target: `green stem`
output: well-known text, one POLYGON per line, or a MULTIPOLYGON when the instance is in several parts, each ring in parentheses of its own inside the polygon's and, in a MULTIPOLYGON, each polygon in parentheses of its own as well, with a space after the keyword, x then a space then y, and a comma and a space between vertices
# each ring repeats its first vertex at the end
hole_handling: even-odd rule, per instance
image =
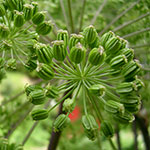
POLYGON ((108 139, 111 146, 113 150, 117 150, 117 149, 114 144, 112 140, 113 139, 108 139))

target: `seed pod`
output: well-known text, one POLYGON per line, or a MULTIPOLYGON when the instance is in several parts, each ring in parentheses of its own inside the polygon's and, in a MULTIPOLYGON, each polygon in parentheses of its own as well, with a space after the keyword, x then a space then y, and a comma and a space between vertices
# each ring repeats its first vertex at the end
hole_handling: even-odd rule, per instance
POLYGON ((133 81, 133 86, 135 91, 137 91, 142 87, 144 87, 144 84, 140 79, 136 78, 137 79, 133 81))
POLYGON ((30 93, 28 97, 30 102, 35 105, 40 105, 44 103, 45 101, 45 95, 43 90, 35 90, 31 92, 30 93))
POLYGON ((63 111, 71 113, 74 109, 75 107, 75 100, 73 99, 68 98, 64 101, 63 106, 63 111))
POLYGON ((36 30, 37 33, 41 35, 46 35, 50 33, 52 29, 52 25, 51 21, 45 21, 37 25, 36 30))
POLYGON ((43 120, 47 118, 48 118, 48 111, 45 109, 39 109, 32 111, 31 115, 33 120, 39 121, 37 120, 43 120))
POLYGON ((121 50, 122 54, 125 55, 128 61, 128 62, 132 60, 134 57, 134 50, 133 49, 125 48, 121 50))
POLYGON ((125 65, 122 70, 122 75, 124 76, 127 81, 133 80, 134 78, 140 71, 141 66, 140 65, 137 61, 131 61, 125 65))
POLYGON ((1 57, 0 60, 0 69, 2 69, 4 67, 5 63, 5 59, 1 57))
POLYGON ((69 50, 72 50, 70 49, 76 45, 76 44, 80 42, 82 45, 83 43, 83 39, 84 37, 82 35, 78 34, 79 35, 75 34, 71 34, 71 37, 69 41, 69 50))
POLYGON ((43 11, 40 11, 42 12, 38 12, 33 16, 32 21, 33 23, 37 25, 43 22, 45 18, 45 13, 47 12, 43 11))
POLYGON ((47 85, 49 86, 46 86, 46 91, 45 92, 47 97, 52 98, 57 98, 58 96, 58 94, 59 92, 57 87, 51 85, 47 85))
POLYGON ((8 9, 12 11, 15 10, 17 10, 17 1, 13 0, 5 0, 5 3, 8 9))
POLYGON ((37 85, 26 85, 25 88, 25 92, 27 96, 33 91, 39 90, 43 90, 43 88, 41 86, 37 85))
POLYGON ((121 42, 120 40, 121 44, 121 48, 119 49, 123 49, 127 47, 128 41, 122 38, 120 38, 121 42))
POLYGON ((2 24, 0 24, 0 36, 2 39, 7 38, 10 32, 8 27, 6 25, 2 24))
POLYGON ((69 38, 68 33, 66 30, 59 30, 57 34, 57 40, 63 40, 64 42, 65 47, 67 47, 69 38))
POLYGON ((99 84, 95 84, 93 85, 89 88, 89 92, 94 95, 97 96, 103 96, 105 94, 105 90, 106 90, 104 86, 99 84))
POLYGON ((86 115, 82 116, 82 125, 83 125, 86 136, 91 140, 95 140, 97 136, 97 133, 98 125, 95 120, 93 116, 88 114, 89 115, 86 115))
POLYGON ((36 43, 34 46, 35 50, 36 48, 36 53, 38 57, 39 62, 45 63, 46 64, 50 64, 52 60, 53 57, 52 48, 48 45, 40 43, 36 43))
POLYGON ((105 104, 104 108, 105 110, 106 111, 111 114, 117 114, 118 113, 123 114, 125 110, 123 104, 120 103, 113 100, 108 100, 105 104))
POLYGON ((36 67, 37 75, 44 80, 51 80, 54 76, 54 71, 51 67, 51 66, 48 65, 43 63, 39 63, 41 64, 38 64, 37 69, 36 67))
POLYGON ((33 59, 32 61, 32 58, 29 58, 26 63, 25 66, 29 71, 32 71, 36 69, 37 68, 37 64, 35 60, 33 59))
POLYGON ((23 12, 15 11, 15 17, 14 22, 14 26, 18 27, 18 28, 24 25, 25 21, 24 19, 24 15, 23 12))
POLYGON ((28 21, 32 18, 33 14, 33 9, 34 7, 33 6, 29 4, 25 4, 24 7, 24 12, 23 10, 24 14, 24 18, 27 22, 28 21))
POLYGON ((64 61, 65 58, 67 54, 67 50, 64 45, 64 41, 60 40, 62 41, 60 41, 57 40, 53 42, 53 52, 54 58, 58 61, 64 61))
POLYGON ((117 56, 111 59, 113 60, 110 61, 110 66, 113 68, 119 69, 118 68, 122 67, 128 62, 126 57, 124 56, 126 55, 119 55, 117 56))
POLYGON ((91 64, 96 66, 102 64, 104 62, 106 55, 102 46, 98 47, 100 48, 95 48, 90 51, 89 55, 88 60, 91 64))
POLYGON ((101 124, 101 130, 103 134, 106 138, 110 138, 113 137, 114 133, 114 131, 111 124, 107 121, 103 121, 101 124))
POLYGON ((17 6, 17 10, 19 11, 23 11, 24 5, 24 0, 16 0, 17 6))
POLYGON ((0 6, 0 17, 4 16, 5 14, 5 9, 3 5, 1 3, 0 6))
POLYGON ((70 119, 67 115, 63 114, 62 114, 60 115, 56 118, 56 119, 53 124, 54 131, 57 132, 61 131, 70 123, 70 119))
POLYGON ((86 27, 83 32, 84 37, 85 41, 87 44, 91 44, 95 42, 97 35, 98 37, 96 29, 91 25, 87 27, 86 27))
POLYGON ((113 118, 119 123, 123 124, 127 124, 133 122, 135 118, 134 115, 133 115, 130 113, 126 111, 125 112, 123 115, 119 114, 113 115, 113 118))
POLYGON ((100 38, 100 43, 104 48, 105 50, 105 45, 108 40, 114 36, 115 36, 113 32, 111 31, 110 31, 106 33, 100 38))
POLYGON ((31 3, 33 7, 33 17, 38 11, 38 3, 36 2, 31 2, 31 3))
POLYGON ((73 47, 71 48, 70 55, 69 56, 71 61, 77 64, 82 63, 80 62, 84 59, 85 55, 86 52, 84 47, 79 43, 77 44, 73 47))
POLYGON ((17 63, 16 65, 16 59, 11 58, 11 59, 8 60, 6 64, 7 69, 15 70, 16 68, 17 63))
POLYGON ((99 37, 97 36, 95 41, 91 44, 89 44, 89 46, 91 49, 96 48, 98 48, 100 45, 99 37))

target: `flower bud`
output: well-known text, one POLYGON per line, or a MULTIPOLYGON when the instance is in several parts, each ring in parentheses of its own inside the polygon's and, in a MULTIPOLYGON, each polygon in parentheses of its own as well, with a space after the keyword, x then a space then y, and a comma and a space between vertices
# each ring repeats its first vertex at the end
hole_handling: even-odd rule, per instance
POLYGON ((113 100, 108 100, 105 104, 104 108, 105 110, 106 111, 111 114, 117 114, 118 113, 123 114, 125 110, 123 104, 120 103, 113 100))
POLYGON ((91 25, 87 27, 86 27, 83 32, 84 37, 85 41, 87 44, 91 44, 95 42, 97 36, 97 32, 95 28, 91 25))
POLYGON ((2 24, 0 24, 0 37, 4 39, 5 38, 7 38, 10 32, 8 27, 6 25, 2 24))
POLYGON ((33 14, 33 6, 29 4, 25 4, 24 7, 24 12, 23 10, 24 14, 24 18, 27 22, 28 21, 32 18, 33 14))
POLYGON ((5 59, 1 57, 0 60, 0 69, 2 69, 4 67, 5 63, 5 59))
POLYGON ((53 42, 53 52, 54 58, 58 61, 64 61, 65 58, 67 54, 67 50, 64 45, 64 41, 60 40, 62 41, 60 41, 57 40, 53 42))
POLYGON ((1 139, 0 144, 0 149, 3 150, 8 150, 9 146, 9 144, 8 139, 3 139, 5 138, 1 139))
POLYGON ((133 86, 135 91, 137 91, 142 87, 144 87, 144 84, 140 79, 136 78, 137 79, 133 81, 133 86))
POLYGON ((38 11, 38 3, 36 2, 31 2, 31 3, 33 7, 33 17, 38 11))
POLYGON ((33 120, 38 121, 39 120, 43 120, 47 118, 48 118, 48 111, 45 109, 38 109, 33 111, 32 111, 31 115, 33 120))
POLYGON ((90 51, 89 55, 88 60, 91 64, 97 66, 95 65, 99 65, 103 63, 105 59, 106 55, 102 46, 98 47, 100 48, 95 48, 90 51))
POLYGON ((8 60, 6 64, 7 69, 15 70, 16 68, 17 63, 16 65, 16 59, 11 58, 11 59, 8 60))
POLYGON ((33 60, 30 58, 29 58, 26 63, 25 66, 29 71, 32 71, 36 69, 37 68, 37 64, 35 60, 33 60))
POLYGON ((30 93, 28 97, 30 102, 35 105, 40 105, 44 103, 45 102, 45 98, 46 98, 43 90, 35 90, 31 92, 30 93))
POLYGON ((128 62, 126 57, 124 56, 126 55, 119 55, 113 58, 112 59, 109 64, 111 64, 109 65, 113 68, 119 69, 118 68, 122 67, 128 62))
POLYGON ((46 86, 46 91, 45 92, 47 97, 52 98, 57 98, 58 96, 58 92, 59 94, 58 88, 54 86, 48 84, 48 86, 46 86))
POLYGON ((4 16, 5 14, 5 9, 3 5, 1 3, 0 6, 0 17, 4 16))
POLYGON ((36 43, 34 46, 35 50, 36 48, 36 53, 38 57, 39 62, 45 63, 46 64, 50 64, 52 60, 53 57, 52 48, 48 45, 40 43, 36 43))
POLYGON ((75 100, 73 99, 68 98, 64 101, 63 106, 63 111, 71 113, 74 109, 75 107, 75 100))
POLYGON ((127 81, 133 80, 135 77, 140 71, 141 66, 140 65, 137 61, 131 61, 125 65, 122 70, 122 75, 124 76, 127 81))
POLYGON ((24 16, 23 12, 15 11, 15 17, 14 22, 14 26, 19 27, 23 26, 25 22, 24 17, 24 16))
POLYGON ((89 44, 89 46, 91 49, 96 48, 98 48, 100 45, 99 37, 97 36, 95 41, 91 44, 89 44))
POLYGON ((105 94, 105 90, 106 90, 104 86, 99 84, 95 84, 93 85, 89 88, 89 92, 94 95, 97 96, 103 96, 105 94))
POLYGON ((83 125, 86 136, 91 140, 95 140, 97 136, 97 133, 98 125, 95 120, 93 116, 88 114, 89 115, 86 115, 82 116, 82 125, 83 125))
POLYGON ((121 50, 123 55, 125 55, 128 61, 128 62, 132 60, 134 57, 134 50, 133 49, 125 48, 121 50))
POLYGON ((54 76, 54 71, 51 67, 51 66, 48 65, 43 63, 39 63, 41 64, 38 64, 37 69, 36 67, 37 75, 44 80, 51 80, 54 76))
POLYGON ((45 11, 40 11, 42 12, 38 12, 33 16, 32 21, 33 23, 37 25, 43 22, 45 18, 45 11))
POLYGON ((5 4, 9 10, 14 11, 12 10, 17 10, 17 1, 13 0, 6 0, 5 3, 5 4))
POLYGON ((101 124, 101 130, 103 134, 106 138, 110 138, 113 137, 114 133, 114 131, 111 124, 108 122, 107 121, 103 121, 101 124))
POLYGON ((64 41, 64 45, 67 47, 68 42, 69 38, 68 33, 66 30, 59 30, 57 36, 57 40, 63 40, 64 41))
POLYGON ((42 22, 42 23, 37 25, 36 30, 37 33, 41 35, 46 35, 50 33, 52 29, 52 25, 51 21, 46 21, 42 22))
POLYGON ((106 33, 100 38, 100 43, 104 48, 105 50, 105 45, 108 40, 114 36, 115 36, 113 32, 111 31, 110 31, 106 33))
POLYGON ((81 62, 85 56, 85 54, 86 52, 84 47, 79 43, 77 44, 73 47, 72 47, 70 51, 70 55, 69 56, 71 61, 77 64, 81 63, 81 62))
POLYGON ((72 47, 73 47, 79 42, 83 44, 83 39, 84 37, 82 35, 78 34, 79 35, 75 34, 71 34, 71 37, 69 41, 69 49, 70 51, 72 47))
POLYGON ((67 115, 63 114, 62 114, 60 115, 56 118, 56 119, 53 124, 54 131, 57 132, 61 131, 70 123, 70 119, 67 115))

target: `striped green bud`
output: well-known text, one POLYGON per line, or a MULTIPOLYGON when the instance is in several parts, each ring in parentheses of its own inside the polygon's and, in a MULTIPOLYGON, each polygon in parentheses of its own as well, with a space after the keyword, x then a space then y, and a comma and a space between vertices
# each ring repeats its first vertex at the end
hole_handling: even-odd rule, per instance
POLYGON ((86 27, 83 32, 84 37, 85 41, 87 44, 91 44, 95 42, 97 36, 97 32, 95 28, 93 28, 95 27, 91 25, 87 27, 86 27))
POLYGON ((10 32, 8 27, 6 25, 2 24, 0 24, 0 37, 4 39, 5 38, 7 38, 10 32))
POLYGON ((84 59, 86 51, 84 47, 79 43, 77 44, 73 47, 72 47, 70 51, 70 55, 69 56, 71 61, 77 64, 82 63, 80 62, 84 59))
POLYGON ((3 5, 4 4, 0 4, 0 17, 4 16, 5 14, 5 9, 3 5))
POLYGON ((137 79, 133 81, 134 90, 137 91, 143 87, 144 87, 144 84, 140 79, 136 78, 137 79))
POLYGON ((40 11, 42 12, 38 12, 33 16, 32 21, 33 23, 37 25, 43 22, 45 18, 45 13, 47 12, 43 11, 40 11))
POLYGON ((83 116, 82 117, 82 125, 83 125, 86 136, 91 140, 95 140, 97 136, 97 133, 98 125, 95 119, 92 115, 88 114, 83 116))
POLYGON ((102 85, 98 84, 96 84, 92 85, 89 89, 89 92, 94 95, 97 96, 103 96, 105 93, 106 88, 102 85))
POLYGON ((53 56, 52 48, 48 45, 44 44, 38 42, 38 43, 35 44, 34 47, 36 49, 36 53, 38 57, 39 62, 45 63, 46 64, 50 64, 52 60, 53 56))
POLYGON ((98 47, 100 48, 95 48, 90 51, 88 58, 88 60, 91 64, 96 66, 102 64, 104 62, 106 55, 102 46, 98 47))
POLYGON ((39 120, 43 120, 47 118, 48 118, 48 111, 45 109, 36 109, 38 110, 33 110, 31 114, 33 120, 38 121, 39 120))
POLYGON ((64 40, 63 42, 62 40, 60 41, 57 40, 53 42, 53 52, 54 58, 58 61, 64 61, 65 58, 67 54, 67 50, 64 44, 64 40))
POLYGON ((72 47, 74 47, 79 41, 82 45, 83 43, 83 38, 85 38, 81 35, 79 34, 71 34, 71 37, 69 41, 69 49, 70 51, 72 47))
POLYGON ((36 2, 31 2, 31 3, 33 7, 33 17, 38 11, 38 3, 36 2))
POLYGON ((128 62, 132 60, 134 57, 134 50, 129 48, 125 48, 121 50, 122 54, 125 55, 128 61, 128 62))
POLYGON ((24 18, 27 22, 28 21, 32 18, 33 14, 33 9, 34 7, 33 6, 29 4, 25 4, 24 7, 24 11, 23 9, 24 14, 24 18))
POLYGON ((46 88, 45 92, 47 97, 52 98, 57 98, 59 93, 58 88, 49 84, 46 86, 46 88))
POLYGON ((5 4, 9 10, 14 11, 12 10, 17 10, 17 3, 18 5, 17 1, 13 0, 5 0, 5 4))
POLYGON ((57 34, 57 40, 63 40, 64 42, 64 44, 67 48, 69 38, 68 33, 66 30, 59 30, 57 34))
POLYGON ((113 137, 114 133, 113 127, 112 127, 111 123, 110 123, 107 121, 103 121, 101 124, 101 125, 100 129, 103 134, 106 138, 110 138, 113 137))
POLYGON ((60 114, 62 115, 59 115, 56 119, 53 124, 54 131, 57 132, 62 131, 66 126, 67 128, 67 126, 70 122, 70 118, 66 115, 64 114, 60 114))
POLYGON ((98 48, 100 45, 99 37, 97 36, 95 41, 91 44, 89 44, 89 46, 91 49, 96 48, 98 48))
POLYGON ((111 31, 110 31, 106 33, 100 38, 100 43, 104 48, 105 50, 105 45, 108 40, 114 36, 115 36, 113 32, 111 31))
POLYGON ((45 21, 37 25, 36 30, 37 33, 41 35, 46 35, 50 33, 52 29, 52 22, 50 21, 45 21))
POLYGON ((68 98, 64 101, 63 106, 63 111, 71 113, 74 109, 75 107, 75 99, 72 99, 68 98))
POLYGON ((105 110, 106 111, 111 114, 117 114, 118 113, 123 114, 125 110, 124 107, 124 105, 120 103, 113 100, 110 100, 106 101, 104 108, 105 110))
POLYGON ((30 93, 28 97, 29 101, 33 104, 36 105, 40 105, 44 103, 45 101, 45 97, 46 99, 45 94, 43 90, 35 90, 31 92, 30 93))
POLYGON ((25 22, 24 17, 24 13, 23 12, 15 11, 15 17, 14 22, 14 26, 19 27, 23 26, 25 22))
POLYGON ((40 90, 42 90, 42 87, 38 85, 26 85, 25 88, 25 92, 27 96, 33 91, 40 90))
POLYGON ((39 63, 36 69, 37 73, 38 76, 44 80, 51 80, 54 76, 54 71, 51 66, 43 63, 39 63))
POLYGON ((15 70, 16 68, 17 63, 16 65, 16 59, 11 58, 11 59, 8 60, 6 64, 7 69, 15 70))
POLYGON ((29 58, 26 63, 25 66, 29 71, 32 71, 36 69, 37 67, 37 65, 36 60, 35 60, 31 58, 29 58))

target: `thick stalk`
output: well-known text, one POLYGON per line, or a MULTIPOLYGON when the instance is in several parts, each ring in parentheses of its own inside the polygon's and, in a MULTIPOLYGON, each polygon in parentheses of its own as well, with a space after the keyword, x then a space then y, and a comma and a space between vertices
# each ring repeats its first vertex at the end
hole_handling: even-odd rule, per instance
POLYGON ((138 150, 138 142, 137 137, 138 139, 137 130, 137 123, 135 119, 132 124, 132 128, 134 136, 134 150, 138 150))
POLYGON ((122 150, 121 145, 120 136, 120 132, 119 134, 120 130, 119 126, 120 125, 116 124, 116 136, 117 142, 118 150, 122 150))

